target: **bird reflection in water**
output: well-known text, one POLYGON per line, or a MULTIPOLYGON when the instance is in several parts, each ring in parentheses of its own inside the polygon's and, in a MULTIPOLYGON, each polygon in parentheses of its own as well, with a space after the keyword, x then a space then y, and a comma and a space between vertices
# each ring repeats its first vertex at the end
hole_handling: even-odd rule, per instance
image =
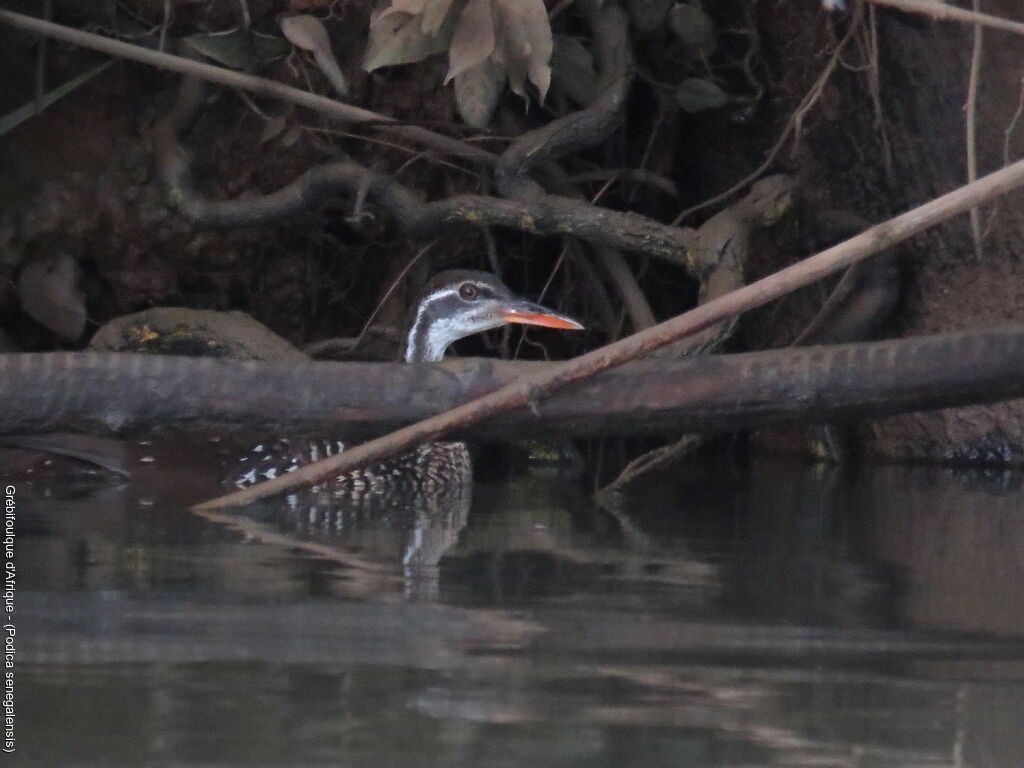
MULTIPOLYGON (((469 450, 462 442, 439 442, 424 445, 376 465, 342 474, 307 493, 290 495, 285 506, 288 527, 305 537, 398 557, 403 565, 406 591, 411 597, 431 597, 437 593, 437 566, 442 555, 454 543, 467 518, 471 498, 472 472, 469 450)), ((438 274, 426 284, 411 314, 402 358, 409 363, 439 362, 451 344, 467 336, 512 323, 579 331, 584 326, 568 316, 516 296, 493 274, 468 270, 454 270, 438 274)), ((338 441, 277 441, 271 446, 258 445, 240 460, 246 463, 230 482, 239 488, 292 471, 302 465, 344 449, 338 441)))

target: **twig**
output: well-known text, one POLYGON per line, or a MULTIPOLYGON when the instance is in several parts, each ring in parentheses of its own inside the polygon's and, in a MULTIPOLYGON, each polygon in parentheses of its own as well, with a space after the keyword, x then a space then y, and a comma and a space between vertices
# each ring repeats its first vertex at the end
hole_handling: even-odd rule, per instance
POLYGON ((874 4, 896 8, 905 12, 923 14, 941 21, 956 21, 1012 32, 1018 34, 1024 34, 1024 23, 1014 21, 962 8, 936 0, 869 0, 874 4))
POLYGON ((1020 88, 1017 108, 1010 122, 1004 131, 1004 136, 1002 157, 1004 166, 1009 164, 1010 150, 1010 145, 1012 136, 1021 117, 1024 112, 1024 77, 1020 82, 1020 88))
POLYGON ((884 111, 882 106, 879 52, 878 29, 875 7, 870 5, 864 44, 865 50, 865 57, 868 62, 866 79, 870 96, 874 106, 875 122, 884 156, 884 169, 888 179, 893 180, 893 158, 891 144, 885 124, 884 111))
POLYGON ((566 179, 571 183, 581 183, 608 180, 629 183, 636 185, 647 185, 655 188, 674 199, 678 199, 679 195, 677 185, 669 179, 661 175, 642 168, 619 168, 615 169, 603 169, 573 174, 566 179))
POLYGON ((569 251, 574 264, 578 270, 589 297, 588 305, 595 311, 599 318, 600 326, 605 329, 609 338, 615 340, 615 312, 608 292, 583 244, 574 239, 568 239, 569 251))
MULTIPOLYGON (((46 91, 45 84, 46 84, 45 77, 47 53, 47 39, 43 36, 39 42, 37 53, 35 81, 35 114, 37 115, 43 110, 42 101, 46 91)), ((52 12, 52 0, 45 0, 43 10, 43 15, 47 20, 51 18, 52 12)))
POLYGON ((862 14, 862 5, 858 3, 848 31, 837 45, 828 63, 788 120, 778 139, 769 151, 764 161, 751 173, 723 192, 680 212, 670 224, 678 225, 692 214, 729 198, 762 175, 773 163, 791 135, 794 133, 798 142, 803 119, 816 102, 840 60, 843 50, 853 38, 861 22, 862 14))
POLYGON ((624 256, 618 249, 595 244, 594 251, 602 266, 618 288, 634 331, 642 330, 656 325, 656 320, 650 306, 624 256))
POLYGON ((239 0, 243 29, 250 30, 252 22, 251 15, 247 0, 239 0))
POLYGON ((688 434, 681 437, 673 443, 649 451, 629 462, 614 480, 596 492, 595 496, 599 498, 620 489, 632 482, 640 476, 662 468, 676 462, 682 457, 693 452, 707 440, 707 435, 688 434))
MULTIPOLYGON (((415 264, 432 249, 436 241, 431 241, 419 250, 415 255, 400 271, 396 277, 388 287, 383 297, 379 300, 363 326, 356 339, 356 347, 361 342, 368 331, 373 321, 410 270, 415 264)), ((407 333, 408 329, 400 329, 407 333)))
POLYGON ((493 165, 497 159, 494 154, 469 144, 417 126, 401 125, 393 118, 311 93, 267 79, 172 55, 49 22, 36 18, 0 9, 0 22, 19 28, 78 45, 182 74, 195 76, 204 80, 297 104, 346 123, 363 124, 445 152, 487 165, 493 165))
MULTIPOLYGON (((977 98, 983 48, 983 26, 975 23, 973 31, 973 41, 967 97, 965 108, 966 115, 965 126, 966 135, 965 139, 967 154, 967 179, 969 183, 977 180, 977 98)), ((969 211, 970 224, 976 257, 980 259, 982 255, 982 234, 981 211, 976 207, 969 211)), ((981 0, 973 0, 973 8, 975 12, 980 12, 981 0)))
MULTIPOLYGON (((587 107, 563 116, 542 127, 518 136, 501 156, 495 170, 496 186, 502 196, 523 201, 523 204, 551 202, 560 199, 546 193, 529 175, 532 170, 582 148, 602 143, 619 127, 623 118, 623 109, 634 71, 633 58, 627 33, 628 23, 623 10, 608 4, 592 15, 593 39, 600 70, 600 96, 587 107)), ((636 250, 622 243, 603 237, 599 239, 590 238, 596 257, 618 289, 625 303, 635 330, 653 326, 654 317, 639 285, 619 249, 636 250)), ((613 176, 590 202, 592 207, 614 181, 613 176)), ((687 257, 689 272, 695 276, 693 255, 687 257)), ((577 203, 579 211, 602 210, 577 203)), ((582 196, 578 190, 571 193, 573 198, 582 196)), ((604 211, 599 217, 613 215, 611 211, 604 211)))
POLYGON ((465 427, 536 400, 568 384, 620 364, 781 297, 847 267, 992 198, 1024 185, 1024 160, 1014 164, 880 224, 836 246, 649 329, 539 373, 524 377, 490 394, 443 413, 272 480, 199 504, 204 509, 239 505, 305 485, 315 483, 375 461, 380 461, 420 443, 435 440, 465 427))
MULTIPOLYGON (((1024 77, 1020 82, 1017 107, 1008 125, 1004 130, 1002 154, 1002 166, 1007 166, 1010 162, 1010 151, 1013 134, 1024 112, 1024 77)), ((997 201, 993 206, 987 222, 983 237, 987 237, 994 227, 999 214, 1001 201, 997 201)))
POLYGON ((173 11, 171 0, 164 0, 163 13, 163 20, 160 29, 160 33, 158 43, 158 51, 162 53, 166 50, 166 40, 168 28, 170 24, 173 11))

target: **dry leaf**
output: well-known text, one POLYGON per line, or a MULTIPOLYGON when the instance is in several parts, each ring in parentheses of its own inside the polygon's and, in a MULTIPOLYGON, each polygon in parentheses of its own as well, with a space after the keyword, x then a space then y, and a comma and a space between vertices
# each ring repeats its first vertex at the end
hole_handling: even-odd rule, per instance
POLYGON ((420 29, 425 35, 432 36, 438 34, 445 20, 454 0, 392 0, 391 6, 381 12, 382 16, 397 12, 406 13, 415 16, 420 16, 420 29))
POLYGON ((21 307, 24 312, 45 327, 67 341, 76 341, 83 332, 87 317, 84 296, 79 287, 80 271, 76 260, 69 255, 59 255, 47 259, 32 261, 22 270, 18 283, 18 288, 21 307))
POLYGON ((431 0, 424 9, 421 27, 422 31, 426 34, 439 34, 451 8, 453 0, 431 0))
POLYGON ((472 127, 482 130, 486 128, 496 106, 505 82, 505 72, 491 57, 455 76, 454 85, 457 108, 464 122, 472 127))
POLYGON ((282 32, 288 40, 298 47, 313 52, 315 61, 318 67, 324 74, 338 93, 343 96, 348 92, 347 82, 335 58, 331 48, 330 39, 326 29, 318 19, 309 14, 282 18, 280 24, 282 32))
POLYGON ((379 13, 380 17, 386 16, 392 13, 407 13, 412 16, 419 16, 420 32, 429 37, 433 37, 441 33, 441 28, 444 24, 444 20, 452 7, 453 0, 392 0, 391 4, 379 13))
POLYGON ((493 0, 470 0, 461 13, 452 39, 449 51, 449 70, 445 83, 453 78, 485 61, 495 51, 495 31, 491 5, 493 0))
POLYGON ((552 36, 544 0, 393 0, 386 8, 379 9, 371 19, 370 36, 364 67, 368 72, 382 66, 413 62, 449 47, 449 70, 446 81, 455 80, 456 99, 460 113, 468 124, 482 129, 490 118, 504 83, 508 81, 513 91, 526 98, 526 81, 533 83, 542 101, 551 82, 552 36))
POLYGON ((499 12, 496 21, 496 31, 498 35, 498 56, 507 69, 509 85, 516 94, 526 97, 525 84, 527 77, 536 87, 542 102, 550 84, 550 60, 553 48, 552 35, 546 9, 543 0, 494 0, 499 12))
POLYGON ((376 15, 371 19, 369 40, 363 66, 366 71, 372 71, 380 67, 415 62, 435 53, 439 53, 447 48, 449 40, 441 31, 436 34, 426 34, 421 27, 422 20, 420 16, 403 12, 393 12, 389 9, 376 15))
POLYGON ((303 131, 301 126, 296 125, 283 134, 280 140, 281 147, 288 148, 293 146, 301 139, 303 131))
POLYGON ((429 0, 392 0, 391 4, 386 8, 379 11, 379 16, 382 17, 398 12, 416 16, 423 14, 426 5, 429 0))
POLYGON ((288 40, 295 45, 305 50, 314 52, 320 49, 330 49, 330 42, 328 34, 322 23, 316 17, 309 15, 283 17, 280 22, 281 31, 288 40))
POLYGON ((261 145, 272 140, 281 134, 287 126, 288 122, 288 118, 286 114, 281 114, 270 119, 265 124, 258 143, 261 145))

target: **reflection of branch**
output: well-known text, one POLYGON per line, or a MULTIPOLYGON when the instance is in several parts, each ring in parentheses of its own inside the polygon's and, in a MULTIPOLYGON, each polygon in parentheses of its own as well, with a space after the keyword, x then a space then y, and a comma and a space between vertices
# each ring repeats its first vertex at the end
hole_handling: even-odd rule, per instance
POLYGON ((673 443, 648 451, 630 462, 613 481, 599 490, 595 497, 600 500, 608 498, 608 494, 623 488, 641 476, 664 468, 671 464, 678 463, 680 459, 694 451, 704 443, 706 436, 699 434, 686 434, 673 443))
POLYGON ((258 485, 203 503, 204 507, 233 506, 323 480, 376 461, 384 460, 417 444, 435 440, 518 407, 536 406, 541 398, 562 387, 628 361, 786 295, 886 249, 926 229, 1024 184, 1024 164, 1023 160, 874 227, 838 245, 651 328, 541 372, 524 377, 496 391, 454 409, 258 485))
POLYGON ((345 549, 320 542, 301 538, 284 533, 265 523, 231 514, 221 513, 211 510, 194 510, 196 514, 209 522, 221 525, 230 530, 240 533, 248 540, 292 550, 298 550, 318 558, 357 570, 361 573, 374 575, 391 580, 398 578, 394 569, 385 561, 379 561, 345 549))

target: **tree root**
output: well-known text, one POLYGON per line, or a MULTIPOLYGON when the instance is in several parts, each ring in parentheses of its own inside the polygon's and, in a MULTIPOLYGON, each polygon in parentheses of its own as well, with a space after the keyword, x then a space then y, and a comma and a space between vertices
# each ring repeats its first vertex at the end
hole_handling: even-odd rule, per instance
POLYGON ((636 213, 613 211, 561 195, 549 194, 528 177, 529 171, 570 152, 603 141, 621 122, 621 109, 631 77, 631 62, 621 11, 608 6, 595 18, 595 38, 606 86, 593 106, 565 116, 516 140, 499 159, 495 170, 495 184, 506 199, 469 194, 428 202, 390 176, 364 167, 353 161, 342 161, 311 168, 285 187, 265 195, 222 201, 205 199, 196 192, 191 179, 187 154, 179 140, 202 106, 204 85, 196 78, 184 77, 174 108, 154 124, 152 135, 157 167, 170 203, 195 225, 208 229, 267 225, 316 208, 338 192, 363 196, 389 213, 401 230, 413 237, 430 238, 458 225, 499 226, 539 235, 575 236, 597 246, 645 254, 681 266, 694 277, 703 278, 716 266, 722 243, 713 242, 698 230, 665 225, 636 213))
POLYGON ((312 211, 338 193, 364 194, 366 199, 386 210, 401 230, 410 236, 427 239, 460 225, 504 227, 538 235, 569 235, 611 247, 655 256, 681 266, 695 276, 707 257, 697 253, 698 241, 695 230, 666 226, 638 214, 609 210, 552 194, 533 201, 514 201, 483 195, 464 194, 426 203, 416 193, 386 174, 366 168, 353 161, 340 161, 311 168, 285 187, 265 195, 222 201, 204 199, 194 189, 185 151, 177 141, 178 131, 195 113, 195 91, 202 88, 200 82, 185 78, 176 107, 154 126, 153 141, 159 171, 170 203, 191 222, 202 228, 218 229, 268 225, 301 213, 312 211))

